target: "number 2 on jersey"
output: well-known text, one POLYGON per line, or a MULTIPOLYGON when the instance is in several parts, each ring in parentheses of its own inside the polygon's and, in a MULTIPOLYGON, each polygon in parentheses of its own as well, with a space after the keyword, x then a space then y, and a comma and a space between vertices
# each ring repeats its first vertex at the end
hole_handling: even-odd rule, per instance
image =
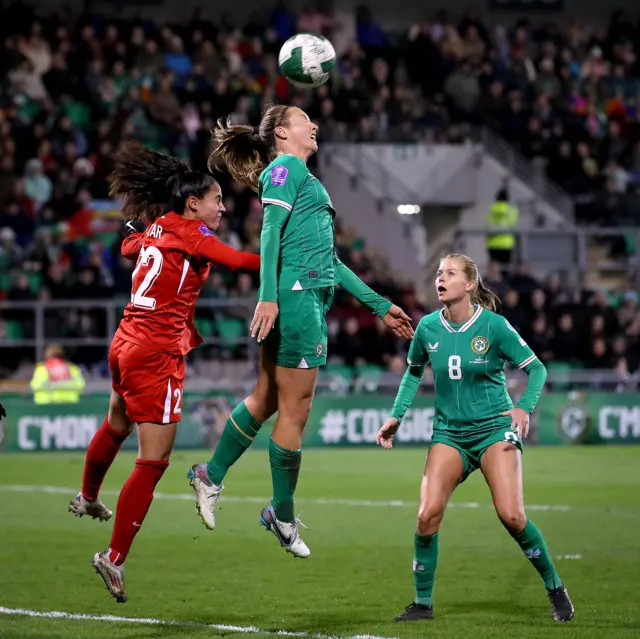
POLYGON ((450 379, 454 380, 458 380, 462 379, 461 361, 461 357, 457 355, 450 355, 448 362, 448 370, 450 379))
POLYGON ((135 307, 154 310, 156 306, 156 302, 155 298, 146 296, 146 294, 152 286, 159 275, 163 264, 163 259, 161 251, 156 247, 150 246, 141 248, 138 264, 132 274, 132 282, 135 287, 135 282, 136 276, 141 267, 150 267, 138 289, 132 292, 131 297, 131 302, 135 307))

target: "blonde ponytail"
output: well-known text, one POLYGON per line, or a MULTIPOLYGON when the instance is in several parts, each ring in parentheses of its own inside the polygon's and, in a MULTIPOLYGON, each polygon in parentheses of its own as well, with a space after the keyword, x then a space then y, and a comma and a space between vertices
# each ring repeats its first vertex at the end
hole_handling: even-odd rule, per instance
POLYGON ((479 273, 477 275, 476 286, 471 296, 471 301, 490 311, 496 312, 500 301, 497 295, 485 285, 479 273))

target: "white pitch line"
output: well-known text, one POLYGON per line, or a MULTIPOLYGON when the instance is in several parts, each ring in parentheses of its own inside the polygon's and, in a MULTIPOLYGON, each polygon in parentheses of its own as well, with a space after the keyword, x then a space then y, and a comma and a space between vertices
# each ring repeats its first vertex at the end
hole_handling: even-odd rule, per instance
MULTIPOLYGON (((418 501, 394 500, 372 500, 329 498, 296 498, 296 503, 305 504, 346 506, 351 507, 406 507, 417 508, 418 501)), ((13 492, 64 494, 71 496, 77 494, 77 488, 71 488, 55 486, 51 486, 0 484, 0 491, 13 492)), ((263 504, 269 502, 270 497, 242 496, 223 496, 220 501, 230 503, 252 503, 263 504)), ((190 501, 194 500, 194 493, 167 493, 155 492, 153 498, 164 500, 185 500, 190 501)), ((557 511, 564 512, 576 509, 567 505, 534 505, 525 506, 529 511, 557 511)), ((447 508, 478 509, 484 505, 477 502, 450 502, 447 508)), ((118 496, 120 491, 108 489, 101 489, 101 495, 109 495, 118 496)), ((493 508, 491 503, 483 507, 493 508)))
MULTIPOLYGON (((337 636, 318 633, 263 629, 253 626, 238 626, 223 624, 211 624, 195 622, 149 618, 142 618, 107 615, 93 615, 53 611, 44 612, 18 608, 9 608, 0 606, 0 614, 38 618, 77 620, 86 621, 96 621, 150 625, 157 625, 197 629, 217 630, 227 632, 233 632, 245 634, 272 634, 289 637, 298 637, 310 639, 341 639, 337 636)), ((399 638, 365 634, 347 636, 342 639, 397 639, 399 638)))

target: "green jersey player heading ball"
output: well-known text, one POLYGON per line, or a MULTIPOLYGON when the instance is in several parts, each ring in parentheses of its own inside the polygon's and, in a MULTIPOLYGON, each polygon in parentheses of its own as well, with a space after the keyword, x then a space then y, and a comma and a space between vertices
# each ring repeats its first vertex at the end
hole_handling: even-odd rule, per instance
POLYGON ((422 481, 413 562, 415 599, 395 621, 409 621, 433 618, 433 592, 438 552, 439 530, 446 506, 455 488, 475 470, 480 469, 489 487, 498 517, 543 579, 551 604, 554 621, 569 621, 574 615, 573 605, 556 571, 544 538, 535 525, 525 516, 523 501, 521 455, 523 447, 522 440, 528 434, 530 414, 536 406, 546 379, 546 369, 524 341, 504 318, 495 313, 497 297, 484 286, 475 263, 465 255, 450 254, 440 262, 435 284, 443 309, 426 316, 419 323, 409 351, 408 366, 399 389, 390 417, 377 434, 377 443, 385 448, 391 448, 396 433, 417 392, 427 364, 432 364, 435 388, 435 416, 433 436, 422 481), (504 371, 505 361, 529 375, 527 389, 515 408, 508 394, 504 371))
POLYGON ((341 286, 379 317, 396 335, 410 339, 413 335, 410 319, 401 309, 374 292, 337 258, 334 248, 334 210, 330 197, 321 182, 307 169, 306 161, 318 148, 316 138, 318 128, 300 108, 275 105, 265 110, 258 128, 219 121, 214 133, 215 147, 211 158, 220 159, 233 178, 257 192, 264 208, 260 253, 261 262, 259 299, 251 326, 252 335, 262 344, 258 380, 254 391, 231 414, 212 458, 208 464, 195 464, 188 474, 196 494, 196 505, 205 525, 211 529, 215 526, 214 510, 226 473, 250 445, 264 422, 278 411, 269 446, 273 491, 272 503, 261 511, 260 521, 294 557, 307 558, 311 552, 299 535, 293 500, 301 464, 302 434, 310 411, 319 366, 327 363, 327 316, 337 284, 341 286))

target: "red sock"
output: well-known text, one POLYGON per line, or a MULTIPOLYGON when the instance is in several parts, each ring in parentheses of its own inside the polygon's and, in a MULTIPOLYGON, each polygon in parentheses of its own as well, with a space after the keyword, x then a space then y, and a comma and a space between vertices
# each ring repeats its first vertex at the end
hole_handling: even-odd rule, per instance
POLYGON ((91 441, 87 450, 82 485, 82 493, 85 498, 90 501, 97 499, 101 485, 107 472, 116 456, 122 444, 128 435, 124 435, 114 430, 108 423, 108 417, 105 417, 102 425, 95 434, 91 441))
POLYGON ((135 537, 140 528, 152 502, 154 489, 168 466, 169 461, 152 461, 137 459, 135 468, 121 490, 117 505, 115 522, 110 545, 110 559, 114 564, 119 565, 123 563, 135 537))

